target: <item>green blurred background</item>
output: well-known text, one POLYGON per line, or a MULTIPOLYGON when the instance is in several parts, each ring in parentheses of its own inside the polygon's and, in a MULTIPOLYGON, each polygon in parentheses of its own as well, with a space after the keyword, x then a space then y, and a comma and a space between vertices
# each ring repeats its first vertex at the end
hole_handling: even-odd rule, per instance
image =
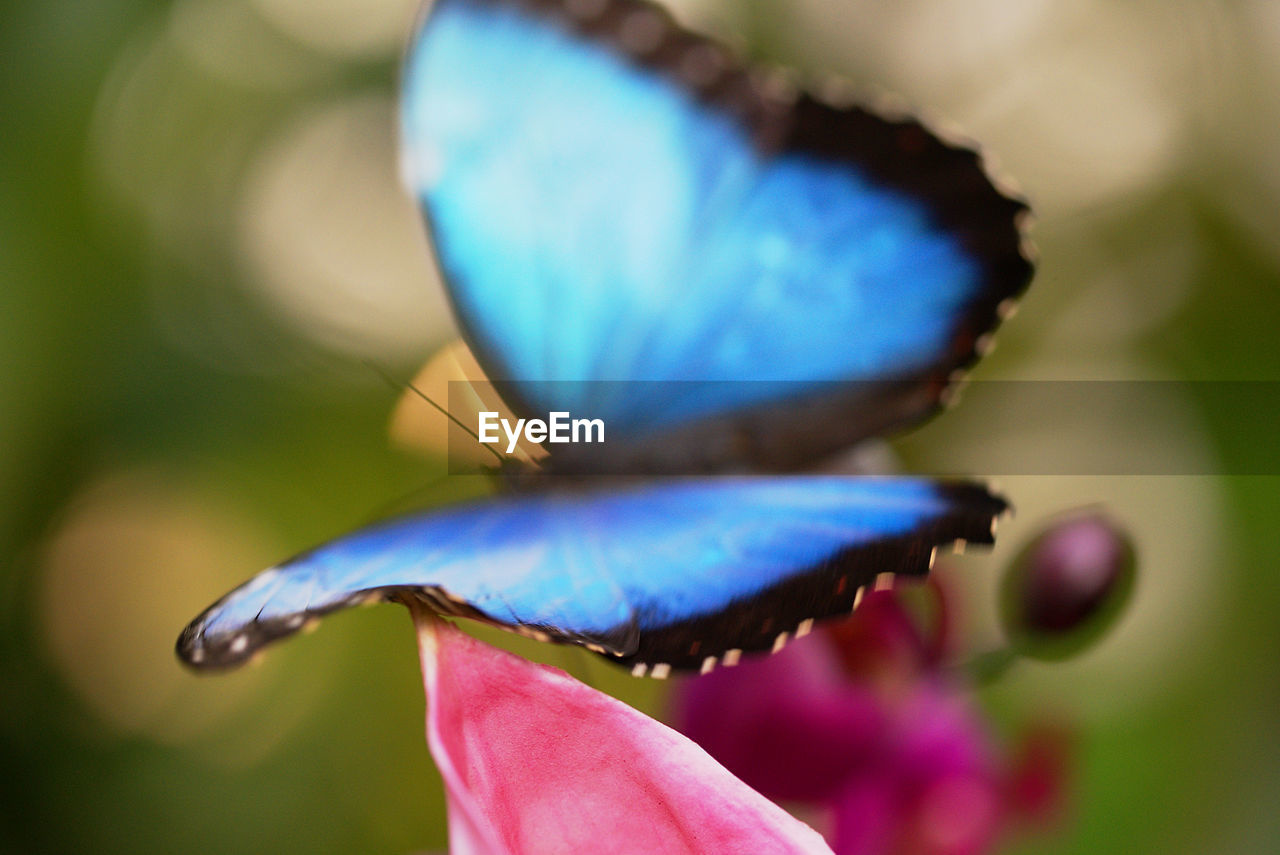
MULTIPOLYGON (((412 0, 48 0, 7 4, 0 19, 0 431, 0 850, 7 852, 403 852, 444 849, 443 802, 421 735, 423 703, 409 621, 391 606, 344 615, 240 674, 198 679, 179 668, 171 647, 183 624, 235 582, 292 552, 366 521, 399 498, 430 484, 427 501, 476 490, 472 480, 438 480, 444 465, 392 446, 387 423, 397 395, 363 361, 408 374, 452 334, 414 210, 398 189, 394 129, 397 63, 416 11, 412 0)), ((762 57, 883 87, 954 121, 993 149, 1035 202, 1042 271, 979 378, 1178 380, 1149 412, 1074 414, 1073 430, 1000 422, 962 408, 898 446, 907 465, 927 469, 938 454, 1009 448, 1062 461, 1098 443, 1227 476, 1010 476, 1001 483, 1020 509, 995 555, 965 558, 968 628, 975 646, 992 644, 996 569, 1058 509, 1102 502, 1135 533, 1142 567, 1135 603, 1115 633, 1091 653, 1063 666, 1018 667, 982 698, 997 728, 1050 712, 1074 720, 1080 735, 1069 819, 1057 832, 1012 843, 1023 852, 1280 852, 1280 580, 1277 565, 1280 482, 1252 463, 1274 441, 1275 415, 1211 407, 1213 380, 1280 380, 1280 98, 1280 3, 1070 0, 796 0, 780 3, 685 0, 677 12, 762 57)), ((647 710, 659 708, 661 688, 570 657, 565 663, 647 710)))

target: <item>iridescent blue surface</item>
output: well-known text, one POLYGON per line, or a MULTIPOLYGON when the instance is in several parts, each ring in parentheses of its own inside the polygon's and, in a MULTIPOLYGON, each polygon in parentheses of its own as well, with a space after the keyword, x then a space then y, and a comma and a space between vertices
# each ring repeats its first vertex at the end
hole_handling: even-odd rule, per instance
POLYGON ((475 0, 441 0, 427 19, 405 70, 403 124, 408 172, 432 222, 438 254, 462 320, 500 380, 750 380, 756 383, 651 385, 639 391, 608 384, 556 387, 556 400, 540 400, 550 387, 529 389, 530 407, 600 417, 620 432, 656 427, 797 393, 805 382, 883 378, 929 365, 947 350, 958 319, 981 286, 977 265, 952 236, 932 225, 922 202, 873 185, 852 166, 796 155, 762 161, 738 124, 695 99, 676 83, 513 5, 475 0))
POLYGON ((805 571, 841 551, 908 534, 956 507, 936 485, 923 480, 793 476, 789 477, 670 481, 613 491, 530 494, 436 511, 357 532, 266 572, 232 594, 204 617, 204 635, 234 634, 256 621, 272 621, 341 604, 360 591, 389 586, 435 586, 504 624, 553 627, 566 634, 601 635, 634 621, 640 631, 659 629, 679 621, 712 614, 805 571))

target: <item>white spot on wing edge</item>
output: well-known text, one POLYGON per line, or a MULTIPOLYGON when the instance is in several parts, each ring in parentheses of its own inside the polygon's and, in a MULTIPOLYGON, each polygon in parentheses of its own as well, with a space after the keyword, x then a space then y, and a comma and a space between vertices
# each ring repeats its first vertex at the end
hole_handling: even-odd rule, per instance
POLYGON ((958 405, 962 394, 969 382, 967 372, 958 371, 949 376, 948 385, 940 392, 939 400, 943 407, 949 409, 958 405))
POLYGON ((892 573, 885 572, 877 575, 874 584, 875 591, 886 591, 893 589, 894 577, 892 573))
POLYGON ((996 344, 995 336, 992 333, 988 332, 979 336, 976 340, 974 346, 975 353, 980 357, 985 357, 994 351, 996 344))
POLYGON ((643 663, 636 663, 630 672, 633 677, 645 677, 648 671, 648 666, 643 663))
POLYGON ((789 639, 789 633, 783 632, 776 637, 771 650, 772 653, 778 653, 785 647, 789 639))
POLYGON ((844 110, 861 105, 867 107, 883 119, 890 122, 916 121, 918 111, 911 103, 898 94, 879 86, 853 81, 838 75, 828 75, 815 82, 813 87, 815 96, 821 101, 834 108, 844 110))
POLYGON ((836 109, 848 109, 859 103, 859 91, 848 79, 838 75, 825 75, 814 84, 814 91, 817 99, 836 109))
POLYGON ((650 9, 639 9, 627 14, 621 23, 618 36, 623 46, 629 51, 640 54, 650 53, 661 45, 666 28, 664 19, 656 12, 650 9))
POLYGON ((737 648, 726 651, 723 657, 723 665, 726 667, 732 667, 739 664, 742 654, 742 650, 737 648))
POLYGON ((651 676, 655 679, 663 680, 669 678, 671 671, 671 666, 667 663, 661 663, 653 665, 651 676))
POLYGON ((799 623, 795 631, 795 638, 799 639, 804 637, 811 633, 814 625, 814 619, 807 619, 799 623))
POLYGON ((710 673, 715 667, 717 663, 717 658, 713 656, 708 656, 702 662, 700 670, 700 674, 704 675, 710 673))
POLYGON ((1020 238, 1019 249, 1024 260, 1033 265, 1039 264, 1040 254, 1037 246, 1031 239, 1029 233, 1036 221, 1034 213, 1028 207, 1015 215, 1015 225, 1019 232, 1020 238))
POLYGON ((697 43, 686 51, 680 61, 680 71, 689 82, 695 86, 708 86, 716 81, 728 68, 729 62, 722 49, 712 43, 697 43))
POLYGON ((799 98, 801 89, 799 81, 791 70, 779 67, 757 68, 750 69, 749 78, 751 86, 763 97, 778 104, 789 105, 794 104, 799 98))

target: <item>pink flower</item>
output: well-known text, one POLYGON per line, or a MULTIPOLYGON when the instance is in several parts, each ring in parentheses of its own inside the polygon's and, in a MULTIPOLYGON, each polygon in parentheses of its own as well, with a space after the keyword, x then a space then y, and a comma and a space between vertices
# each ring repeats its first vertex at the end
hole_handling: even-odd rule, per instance
POLYGON ((533 664, 477 641, 420 609, 414 609, 428 702, 426 738, 446 786, 452 855, 532 855, 536 853, 627 853, 831 853, 820 835, 738 780, 690 740, 662 724, 552 668, 533 664))
MULTIPOLYGON (((752 659, 686 682, 678 702, 677 725, 748 784, 777 801, 806 803, 816 808, 826 823, 832 847, 839 855, 970 855, 990 851, 1019 805, 1016 789, 1019 778, 997 751, 968 695, 941 666, 949 643, 942 628, 931 639, 922 636, 894 591, 869 594, 852 620, 794 643, 773 657, 752 659)), ((945 612, 939 604, 938 627, 946 626, 945 612)))

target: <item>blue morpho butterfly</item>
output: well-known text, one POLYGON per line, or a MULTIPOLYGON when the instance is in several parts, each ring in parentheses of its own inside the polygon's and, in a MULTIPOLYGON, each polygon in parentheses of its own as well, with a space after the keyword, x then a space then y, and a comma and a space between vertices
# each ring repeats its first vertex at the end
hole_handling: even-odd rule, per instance
POLYGON ((438 0, 423 20, 407 61, 403 90, 403 134, 412 188, 423 203, 464 337, 508 401, 522 414, 567 411, 603 419, 611 434, 607 455, 584 444, 551 456, 537 478, 496 499, 401 518, 356 532, 264 572, 211 606, 182 633, 177 652, 193 667, 229 667, 323 614, 367 600, 417 598, 444 614, 471 617, 537 637, 586 646, 641 673, 710 666, 807 632, 815 619, 849 612, 867 587, 894 574, 923 575, 937 546, 958 541, 989 543, 1005 501, 974 484, 793 474, 862 439, 921 421, 939 409, 951 381, 974 361, 1031 276, 1018 227, 1026 206, 994 188, 974 151, 943 142, 917 122, 790 91, 774 76, 740 65, 719 45, 679 28, 664 11, 642 0, 438 0), (720 476, 587 479, 581 473, 720 476))

